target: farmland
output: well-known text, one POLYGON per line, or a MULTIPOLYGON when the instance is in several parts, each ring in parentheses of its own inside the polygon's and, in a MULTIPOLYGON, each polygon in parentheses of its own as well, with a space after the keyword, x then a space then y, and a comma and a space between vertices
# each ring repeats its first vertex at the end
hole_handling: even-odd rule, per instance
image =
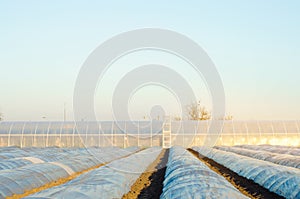
POLYGON ((295 147, 263 145, 241 145, 232 147, 224 146, 218 146, 213 148, 205 147, 193 147, 189 149, 175 145, 169 149, 163 149, 159 147, 150 147, 146 148, 134 147, 122 149, 118 147, 63 148, 53 147, 38 148, 34 147, 0 147, 0 198, 7 198, 142 198, 161 198, 165 199, 172 198, 282 198, 300 198, 299 148, 295 147))

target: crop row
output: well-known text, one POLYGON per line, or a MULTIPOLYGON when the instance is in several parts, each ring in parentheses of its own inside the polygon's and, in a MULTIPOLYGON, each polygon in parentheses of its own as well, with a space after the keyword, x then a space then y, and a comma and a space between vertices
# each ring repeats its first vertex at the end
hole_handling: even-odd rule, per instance
POLYGON ((224 178, 213 171, 200 161, 188 151, 181 147, 172 147, 170 151, 164 183, 163 194, 161 195, 161 199, 186 198, 216 198, 214 199, 223 198, 247 198, 241 193, 232 185, 224 178))
POLYGON ((298 147, 283 146, 265 145, 241 145, 236 147, 242 148, 254 150, 268 151, 269 152, 280 154, 287 154, 296 156, 300 156, 300 148, 298 147))
POLYGON ((264 187, 270 191, 282 196, 286 198, 300 198, 300 173, 299 169, 283 166, 269 162, 256 159, 236 154, 231 152, 227 152, 215 149, 202 147, 194 147, 193 149, 197 151, 201 154, 219 163, 235 172, 240 175, 255 182, 264 187))
POLYGON ((116 160, 104 166, 81 175, 65 184, 58 186, 50 188, 32 195, 26 198, 92 198, 120 198, 129 191, 132 185, 136 180, 146 169, 149 164, 154 161, 161 151, 161 147, 153 147, 131 155, 127 157, 116 160))
POLYGON ((1 153, 2 159, 0 165, 2 166, 2 170, 0 170, 0 198, 4 198, 8 196, 12 196, 14 194, 22 194, 27 190, 31 190, 69 176, 78 172, 81 172, 93 167, 113 160, 128 155, 133 152, 115 148, 91 148, 87 149, 83 148, 71 149, 65 149, 51 148, 38 150, 35 148, 23 150, 17 148, 12 150, 12 148, 4 153, 3 148, 1 153))
POLYGON ((236 147, 227 147, 224 146, 220 147, 215 147, 220 150, 221 150, 235 153, 241 155, 254 158, 257 159, 266 161, 281 165, 286 166, 297 168, 300 168, 300 156, 295 156, 287 154, 280 154, 264 151, 258 151, 247 149, 236 147))

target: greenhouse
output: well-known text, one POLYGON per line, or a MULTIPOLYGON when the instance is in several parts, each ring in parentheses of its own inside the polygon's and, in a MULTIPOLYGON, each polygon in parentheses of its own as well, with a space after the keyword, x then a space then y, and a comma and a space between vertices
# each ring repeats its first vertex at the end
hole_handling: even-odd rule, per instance
MULTIPOLYGON (((41 147, 49 147, 53 146, 62 147, 99 147, 116 146, 124 148, 132 146, 146 147, 157 146, 163 146, 163 131, 164 121, 120 121, 92 122, 1 122, 0 124, 0 146, 41 147)), ((266 144, 273 145, 300 146, 300 121, 217 121, 221 128, 215 131, 209 131, 211 122, 209 121, 174 121, 170 122, 171 130, 171 141, 172 145, 178 145, 186 147, 204 145, 212 139, 214 145, 223 145, 227 146, 240 145, 257 145, 266 144)))

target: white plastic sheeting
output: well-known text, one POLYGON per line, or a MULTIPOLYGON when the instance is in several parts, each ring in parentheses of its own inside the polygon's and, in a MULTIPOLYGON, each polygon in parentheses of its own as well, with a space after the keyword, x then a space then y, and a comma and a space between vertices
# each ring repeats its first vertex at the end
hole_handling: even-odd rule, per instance
POLYGON ((42 191, 27 197, 28 198, 62 198, 66 199, 83 198, 103 198, 107 199, 112 198, 121 198, 125 194, 130 191, 131 187, 136 180, 146 169, 157 157, 161 151, 161 147, 153 147, 123 158, 119 159, 112 162, 104 166, 84 174, 72 180, 65 184, 42 191))
POLYGON ((46 162, 38 158, 34 157, 24 157, 21 159, 26 160, 27 160, 33 163, 43 163, 46 162))
POLYGON ((300 148, 298 147, 282 146, 276 145, 278 146, 270 145, 238 145, 240 146, 235 146, 237 147, 249 149, 256 150, 266 151, 274 153, 283 154, 287 154, 296 156, 300 156, 300 148))
POLYGON ((42 157, 42 153, 35 148, 30 149, 26 152, 18 149, 9 153, 10 155, 0 161, 0 165, 5 165, 6 169, 0 170, 0 199, 15 194, 22 194, 26 190, 30 190, 41 186, 56 180, 67 177, 71 174, 85 170, 102 163, 109 162, 115 159, 129 155, 135 150, 129 151, 118 148, 110 147, 108 148, 91 148, 87 149, 83 148, 71 149, 62 149, 54 148, 45 150, 49 156, 42 157), (36 163, 28 162, 24 165, 24 161, 30 161, 20 157, 22 155, 28 155, 40 157, 41 159, 50 161, 42 163, 36 163), (9 159, 9 157, 18 157, 20 158, 15 158, 9 159), (13 165, 10 169, 8 169, 9 165, 13 165))
POLYGON ((32 162, 28 160, 20 158, 11 158, 13 159, 1 160, 0 163, 0 170, 9 169, 17 168, 20 167, 30 164, 32 164, 32 162))
POLYGON ((0 160, 11 159, 9 158, 23 157, 29 154, 25 151, 17 147, 3 147, 5 148, 0 148, 0 160))
POLYGON ((8 196, 12 196, 14 194, 22 194, 26 190, 30 190, 34 188, 39 187, 43 185, 59 179, 68 176, 67 172, 59 166, 47 163, 42 164, 35 164, 22 167, 17 169, 13 171, 9 170, 4 170, 0 172, 0 198, 4 198, 8 196))
POLYGON ((224 178, 211 170, 203 163, 182 147, 171 147, 165 176, 163 192, 160 198, 163 199, 177 199, 181 198, 185 199, 196 198, 209 198, 213 199, 226 198, 230 199, 235 198, 247 198, 234 187, 224 178))
POLYGON ((273 163, 296 168, 300 168, 300 156, 295 156, 287 154, 281 154, 264 151, 245 149, 237 147, 230 147, 220 146, 214 148, 221 150, 235 153, 241 155, 254 158, 261 160, 268 161, 273 163))
POLYGON ((12 169, 16 168, 30 164, 37 163, 47 162, 63 160, 72 154, 77 153, 83 149, 72 149, 50 148, 23 148, 23 149, 16 147, 6 147, 0 149, 0 170, 7 169, 12 169))
POLYGON ((234 153, 222 151, 215 149, 208 148, 202 147, 194 147, 193 149, 206 156, 212 159, 235 172, 241 176, 245 177, 254 181, 272 192, 276 193, 286 198, 294 199, 296 198, 300 198, 300 173, 299 169, 283 166, 272 163, 243 156, 234 153))
POLYGON ((13 169, 30 164, 46 162, 60 162, 68 159, 69 161, 71 156, 73 161, 74 162, 70 162, 71 166, 77 162, 82 162, 83 155, 87 160, 85 161, 91 161, 95 163, 103 162, 107 162, 112 160, 111 158, 120 153, 120 157, 139 150, 139 147, 132 147, 124 150, 116 147, 92 148, 58 148, 54 147, 48 148, 27 148, 9 147, 4 148, 0 148, 0 170, 7 169, 13 169))

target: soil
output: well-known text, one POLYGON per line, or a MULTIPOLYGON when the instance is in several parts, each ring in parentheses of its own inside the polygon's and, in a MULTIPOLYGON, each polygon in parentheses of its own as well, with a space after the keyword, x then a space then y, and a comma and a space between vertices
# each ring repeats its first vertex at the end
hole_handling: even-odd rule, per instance
POLYGON ((155 161, 149 165, 145 172, 141 174, 141 175, 132 186, 130 191, 122 197, 124 198, 122 199, 131 199, 135 198, 142 199, 159 199, 161 194, 162 194, 163 184, 164 179, 166 170, 166 166, 168 159, 169 153, 169 149, 164 149, 159 155, 155 161))
POLYGON ((240 192, 249 197, 255 199, 284 199, 284 197, 272 192, 256 183, 252 180, 250 180, 244 177, 239 175, 233 171, 209 158, 202 155, 196 151, 192 149, 188 149, 192 154, 196 156, 199 160, 203 162, 211 169, 220 175, 221 175, 229 182, 237 188, 240 192))

